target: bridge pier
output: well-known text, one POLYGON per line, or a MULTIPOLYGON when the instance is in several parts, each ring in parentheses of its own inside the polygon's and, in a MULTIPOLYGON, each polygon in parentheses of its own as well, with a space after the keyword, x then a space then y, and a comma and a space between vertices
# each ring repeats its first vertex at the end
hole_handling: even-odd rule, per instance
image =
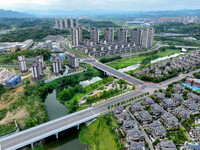
POLYGON ((78 123, 77 128, 79 131, 79 125, 78 123))
POLYGON ((31 145, 32 150, 34 149, 34 146, 32 142, 31 145))
POLYGON ((56 135, 56 139, 58 139, 58 133, 54 134, 56 135))

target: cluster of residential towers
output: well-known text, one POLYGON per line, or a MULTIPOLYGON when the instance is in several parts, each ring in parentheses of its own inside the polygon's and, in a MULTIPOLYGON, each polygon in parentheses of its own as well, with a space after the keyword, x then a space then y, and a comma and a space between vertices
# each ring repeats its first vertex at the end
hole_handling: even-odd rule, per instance
POLYGON ((72 45, 78 49, 78 51, 80 51, 84 53, 96 56, 103 56, 109 54, 111 55, 114 54, 124 53, 132 51, 137 50, 148 48, 153 46, 154 42, 154 35, 155 31, 154 28, 142 28, 144 29, 137 28, 131 29, 131 31, 130 42, 127 42, 127 29, 121 28, 117 29, 117 39, 115 40, 114 36, 114 32, 115 32, 113 28, 108 28, 104 29, 104 38, 100 40, 99 37, 99 29, 95 27, 90 28, 90 39, 83 39, 82 36, 82 29, 79 27, 71 29, 72 45))
POLYGON ((70 18, 70 19, 66 17, 64 19, 62 18, 56 18, 55 21, 55 28, 58 29, 64 29, 78 27, 78 19, 77 17, 74 24, 74 18, 70 18))

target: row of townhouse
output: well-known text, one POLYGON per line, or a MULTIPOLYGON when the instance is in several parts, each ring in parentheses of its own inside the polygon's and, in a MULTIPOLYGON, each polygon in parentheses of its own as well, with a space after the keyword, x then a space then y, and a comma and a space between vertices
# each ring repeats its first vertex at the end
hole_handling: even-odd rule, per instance
POLYGON ((132 120, 130 116, 127 112, 128 111, 124 110, 123 106, 122 106, 115 108, 114 112, 114 116, 116 117, 118 124, 122 125, 121 126, 121 129, 123 133, 125 136, 126 143, 125 144, 125 149, 130 150, 134 149, 135 150, 144 150, 145 148, 144 140, 144 136, 139 128, 137 123, 133 120, 132 120))
POLYGON ((133 52, 142 50, 141 47, 134 45, 130 43, 120 43, 116 42, 112 43, 108 43, 104 44, 105 43, 97 44, 93 45, 93 44, 89 42, 85 42, 87 43, 83 45, 79 45, 77 48, 78 51, 83 53, 87 54, 96 58, 97 57, 109 55, 114 55, 118 54, 125 53, 133 52))
POLYGON ((136 73, 138 77, 145 74, 146 76, 147 74, 154 78, 155 77, 160 78, 158 77, 163 77, 165 73, 166 74, 171 73, 173 69, 182 69, 180 70, 186 69, 190 70, 190 69, 199 64, 200 64, 200 50, 196 50, 186 54, 183 56, 176 57, 171 59, 173 60, 168 59, 163 62, 159 62, 158 64, 149 66, 149 67, 144 68, 136 73))
POLYGON ((140 122, 146 130, 152 139, 156 140, 157 139, 161 140, 155 147, 156 150, 164 150, 168 149, 173 150, 177 150, 175 144, 170 140, 165 140, 167 136, 167 131, 163 125, 162 126, 162 123, 164 124, 169 127, 172 128, 177 127, 178 125, 178 119, 176 119, 176 117, 171 114, 167 116, 166 111, 165 114, 163 108, 159 105, 155 103, 153 99, 149 97, 145 97, 141 103, 141 104, 138 102, 131 105, 131 113, 135 115, 136 117, 140 122), (144 110, 142 105, 150 107, 150 112, 152 112, 154 116, 155 115, 162 115, 161 123, 159 120, 154 120, 153 122, 153 117, 151 116, 149 112, 144 110))

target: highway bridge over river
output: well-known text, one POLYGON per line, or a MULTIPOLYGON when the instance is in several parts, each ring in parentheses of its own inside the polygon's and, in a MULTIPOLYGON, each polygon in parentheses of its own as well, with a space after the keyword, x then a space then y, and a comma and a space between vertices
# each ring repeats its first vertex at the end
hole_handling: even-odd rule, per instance
POLYGON ((91 65, 96 68, 104 72, 108 75, 113 76, 119 79, 122 79, 126 81, 131 84, 140 85, 144 84, 144 82, 133 77, 132 77, 129 75, 121 72, 108 66, 98 62, 90 62, 91 65))
POLYGON ((110 101, 107 102, 96 107, 91 107, 75 113, 53 120, 37 126, 31 128, 0 139, 0 150, 14 150, 29 145, 30 143, 33 149, 33 143, 43 139, 52 135, 55 135, 57 139, 59 135, 59 132, 66 130, 75 126, 77 126, 78 129, 80 124, 91 120, 97 117, 101 114, 108 110, 107 107, 119 102, 128 100, 129 99, 133 97, 144 93, 139 91, 137 92, 125 95, 123 97, 115 98, 114 100, 110 101))

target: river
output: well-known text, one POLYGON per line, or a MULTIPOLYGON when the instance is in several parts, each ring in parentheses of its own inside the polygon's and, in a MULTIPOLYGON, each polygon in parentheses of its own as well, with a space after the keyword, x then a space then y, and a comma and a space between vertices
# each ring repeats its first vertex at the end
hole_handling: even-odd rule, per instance
MULTIPOLYGON (((69 129, 60 133, 59 132, 59 137, 60 138, 56 139, 55 135, 49 137, 45 139, 44 149, 47 150, 84 150, 88 149, 88 146, 83 144, 79 141, 78 134, 79 136, 79 130, 76 129, 76 127, 69 129)), ((50 120, 53 120, 66 115, 68 114, 68 110, 65 105, 56 100, 57 96, 57 95, 60 91, 59 87, 58 89, 54 89, 52 93, 49 93, 45 100, 46 109, 50 120)), ((94 77, 90 80, 86 80, 79 83, 84 87, 91 84, 96 82, 97 81, 102 80, 102 78, 98 77, 94 77)))

